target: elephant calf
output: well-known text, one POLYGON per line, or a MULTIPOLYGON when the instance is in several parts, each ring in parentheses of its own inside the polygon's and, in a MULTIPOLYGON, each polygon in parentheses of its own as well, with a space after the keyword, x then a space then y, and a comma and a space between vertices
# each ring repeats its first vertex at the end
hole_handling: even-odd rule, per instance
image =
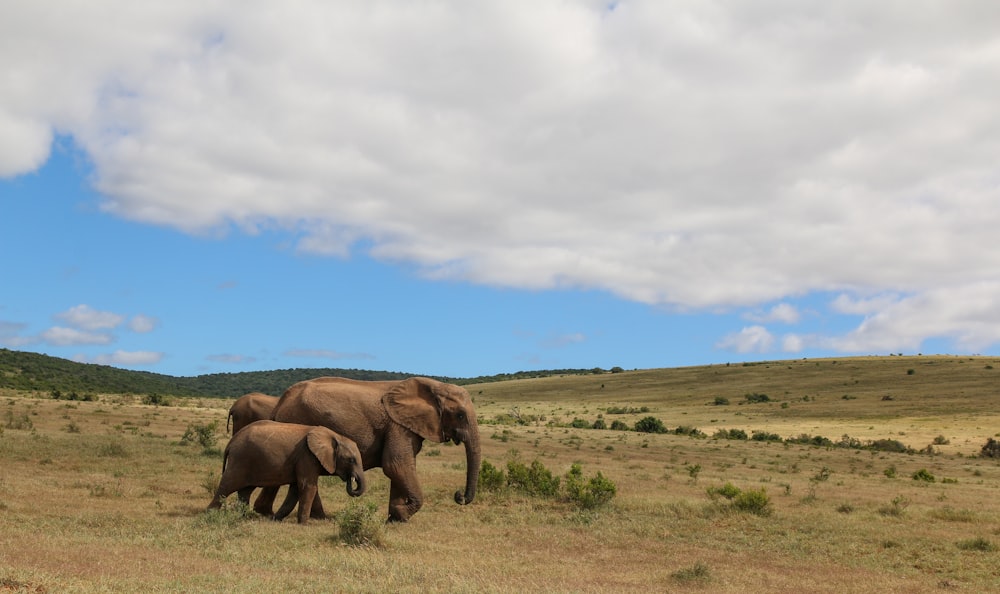
POLYGON ((318 475, 336 475, 345 481, 347 493, 353 497, 363 494, 366 488, 362 458, 355 442, 325 427, 286 423, 264 420, 252 423, 241 430, 231 439, 225 450, 222 476, 214 497, 208 508, 220 508, 222 499, 234 492, 238 492, 239 500, 247 504, 253 488, 289 485, 288 495, 283 505, 274 516, 274 520, 282 520, 298 504, 298 523, 305 524, 310 516, 321 518, 325 517, 320 501, 316 498, 318 475), (314 498, 318 508, 313 510, 314 498))

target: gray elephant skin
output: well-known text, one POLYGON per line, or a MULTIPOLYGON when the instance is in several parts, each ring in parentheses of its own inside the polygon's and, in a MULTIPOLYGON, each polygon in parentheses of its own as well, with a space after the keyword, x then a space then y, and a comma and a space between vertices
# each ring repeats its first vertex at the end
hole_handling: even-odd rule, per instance
POLYGON ((356 498, 365 492, 366 484, 360 451, 353 441, 325 427, 286 423, 265 420, 252 423, 236 433, 225 449, 222 476, 214 497, 207 508, 220 508, 223 498, 236 491, 240 500, 247 504, 251 493, 255 487, 277 487, 288 484, 289 490, 285 502, 274 516, 275 521, 284 519, 298 503, 298 522, 305 525, 310 517, 325 518, 317 492, 318 476, 335 475, 345 481, 348 495, 356 498))
MULTIPOLYGON (((480 440, 475 410, 468 392, 459 386, 427 378, 415 377, 400 381, 363 381, 332 377, 323 377, 294 384, 282 395, 272 414, 274 421, 325 426, 355 441, 360 451, 365 469, 380 467, 390 481, 388 521, 406 522, 423 506, 423 493, 417 476, 415 459, 425 440, 439 443, 449 441, 465 445, 467 467, 464 489, 455 493, 455 501, 464 506, 475 499, 481 458, 480 440)), ((276 489, 267 489, 257 498, 254 508, 260 513, 269 513, 276 489)))
POLYGON ((257 392, 252 392, 238 398, 231 407, 227 419, 227 432, 232 421, 232 434, 235 435, 240 429, 258 420, 269 420, 279 397, 257 392))

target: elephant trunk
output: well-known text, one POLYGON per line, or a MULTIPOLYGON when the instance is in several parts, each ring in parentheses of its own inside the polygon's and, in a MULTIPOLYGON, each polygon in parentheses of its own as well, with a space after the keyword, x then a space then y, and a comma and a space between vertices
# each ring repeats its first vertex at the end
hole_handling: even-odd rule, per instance
POLYGON ((361 495, 365 492, 366 488, 365 476, 363 471, 351 473, 345 481, 347 494, 352 497, 357 497, 361 495))
POLYGON ((477 489, 481 459, 481 452, 479 438, 478 427, 473 420, 468 432, 468 438, 464 440, 466 450, 467 466, 467 473, 464 493, 457 490, 454 497, 456 502, 461 505, 465 505, 473 502, 477 489))

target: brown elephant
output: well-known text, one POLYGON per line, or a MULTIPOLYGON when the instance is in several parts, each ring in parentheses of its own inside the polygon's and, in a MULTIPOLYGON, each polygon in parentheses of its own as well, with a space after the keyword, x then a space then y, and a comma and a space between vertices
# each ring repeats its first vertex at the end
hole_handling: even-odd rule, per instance
POLYGON ((227 419, 227 432, 232 420, 232 434, 234 435, 242 428, 256 421, 270 419, 274 407, 278 401, 278 397, 256 392, 252 392, 238 398, 231 407, 227 419))
MULTIPOLYGON (((423 497, 416 471, 416 457, 425 441, 465 443, 467 467, 464 491, 455 492, 455 502, 465 505, 472 502, 476 493, 481 457, 480 442, 475 410, 468 392, 459 386, 421 377, 398 381, 362 381, 331 377, 324 377, 296 383, 283 394, 271 416, 276 421, 326 426, 356 442, 361 453, 365 470, 379 466, 390 480, 389 521, 406 521, 422 507, 423 497)), ((269 513, 276 489, 262 491, 254 504, 258 513, 269 513)))
POLYGON ((219 508, 223 498, 235 491, 242 502, 248 503, 250 493, 257 487, 276 487, 289 484, 288 495, 280 510, 273 516, 275 520, 284 519, 298 503, 298 522, 303 525, 311 517, 325 518, 317 492, 318 476, 336 475, 345 481, 348 495, 356 497, 364 493, 366 488, 362 458, 357 446, 353 441, 325 427, 286 423, 265 420, 255 422, 245 427, 231 439, 225 450, 220 483, 208 509, 219 508))

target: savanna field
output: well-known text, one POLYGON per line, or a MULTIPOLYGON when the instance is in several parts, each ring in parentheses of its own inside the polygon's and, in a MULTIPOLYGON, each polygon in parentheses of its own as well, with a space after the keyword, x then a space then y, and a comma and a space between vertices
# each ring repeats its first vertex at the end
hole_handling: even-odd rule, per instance
POLYGON ((1000 436, 1000 358, 915 356, 782 361, 527 379, 466 386, 477 407, 486 470, 474 504, 458 507, 452 495, 464 483, 464 447, 427 443, 416 461, 426 503, 407 524, 374 524, 368 544, 352 544, 346 519, 361 517, 372 504, 380 521, 388 499, 388 482, 378 468, 368 471, 369 491, 350 501, 339 478, 324 477, 319 488, 330 519, 299 526, 291 517, 280 524, 245 513, 232 495, 222 511, 205 512, 220 475, 229 399, 96 393, 91 400, 54 399, 49 392, 0 391, 0 592, 888 592, 984 592, 1000 590, 1000 458, 981 455, 989 439, 1000 436))

